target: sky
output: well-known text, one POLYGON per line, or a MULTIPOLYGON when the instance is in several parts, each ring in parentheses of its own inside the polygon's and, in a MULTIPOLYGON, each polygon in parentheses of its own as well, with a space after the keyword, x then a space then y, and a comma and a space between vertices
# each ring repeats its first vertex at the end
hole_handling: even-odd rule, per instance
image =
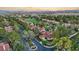
POLYGON ((30 11, 33 10, 31 11, 35 10, 33 11, 40 10, 79 10, 79 0, 0 0, 0 10, 26 10, 30 11), (48 8, 47 9, 47 7, 48 7, 48 8), (53 7, 54 7, 54 8, 53 9, 53 7), (57 7, 59 8, 56 8, 57 7), (60 8, 61 7, 63 8, 60 8), (74 7, 75 7, 75 8, 74 9, 74 7))

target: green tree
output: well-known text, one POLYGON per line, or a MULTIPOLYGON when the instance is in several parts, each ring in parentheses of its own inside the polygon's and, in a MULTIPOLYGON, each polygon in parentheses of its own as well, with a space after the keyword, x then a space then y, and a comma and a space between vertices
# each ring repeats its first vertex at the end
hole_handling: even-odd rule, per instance
POLYGON ((52 42, 56 49, 57 50, 59 50, 64 51, 62 50, 71 51, 72 49, 73 43, 72 39, 71 41, 68 37, 60 37, 62 38, 57 38, 53 39, 53 41, 52 42))

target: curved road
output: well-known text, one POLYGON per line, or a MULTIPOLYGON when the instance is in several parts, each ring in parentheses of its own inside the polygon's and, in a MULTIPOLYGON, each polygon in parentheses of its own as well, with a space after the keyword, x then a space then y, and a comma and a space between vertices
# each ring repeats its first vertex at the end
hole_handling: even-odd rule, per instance
POLYGON ((37 48, 37 51, 53 51, 55 49, 51 48, 47 48, 40 44, 37 40, 38 39, 32 39, 32 42, 36 44, 37 48))
MULTIPOLYGON (((54 49, 52 48, 47 48, 40 44, 37 40, 38 39, 32 39, 32 42, 37 46, 37 50, 35 51, 52 51, 54 49)), ((32 51, 30 48, 26 39, 27 39, 27 37, 23 37, 23 30, 24 30, 22 26, 20 28, 20 34, 22 38, 22 40, 21 40, 25 46, 26 47, 25 50, 27 50, 27 47, 29 51, 32 51)))

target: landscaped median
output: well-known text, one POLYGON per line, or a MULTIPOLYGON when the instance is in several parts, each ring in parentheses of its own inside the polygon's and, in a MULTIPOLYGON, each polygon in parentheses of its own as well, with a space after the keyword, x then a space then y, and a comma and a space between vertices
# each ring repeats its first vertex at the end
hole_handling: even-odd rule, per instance
POLYGON ((34 51, 38 49, 39 48, 35 45, 36 44, 31 41, 33 40, 28 40, 28 43, 31 51, 34 51))

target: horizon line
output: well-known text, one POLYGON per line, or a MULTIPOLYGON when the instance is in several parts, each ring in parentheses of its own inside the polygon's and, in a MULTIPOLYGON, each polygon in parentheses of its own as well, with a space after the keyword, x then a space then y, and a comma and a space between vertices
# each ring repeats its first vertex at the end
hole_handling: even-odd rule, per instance
POLYGON ((79 10, 79 7, 0 7, 0 10, 12 10, 25 11, 55 11, 68 10, 79 10))

